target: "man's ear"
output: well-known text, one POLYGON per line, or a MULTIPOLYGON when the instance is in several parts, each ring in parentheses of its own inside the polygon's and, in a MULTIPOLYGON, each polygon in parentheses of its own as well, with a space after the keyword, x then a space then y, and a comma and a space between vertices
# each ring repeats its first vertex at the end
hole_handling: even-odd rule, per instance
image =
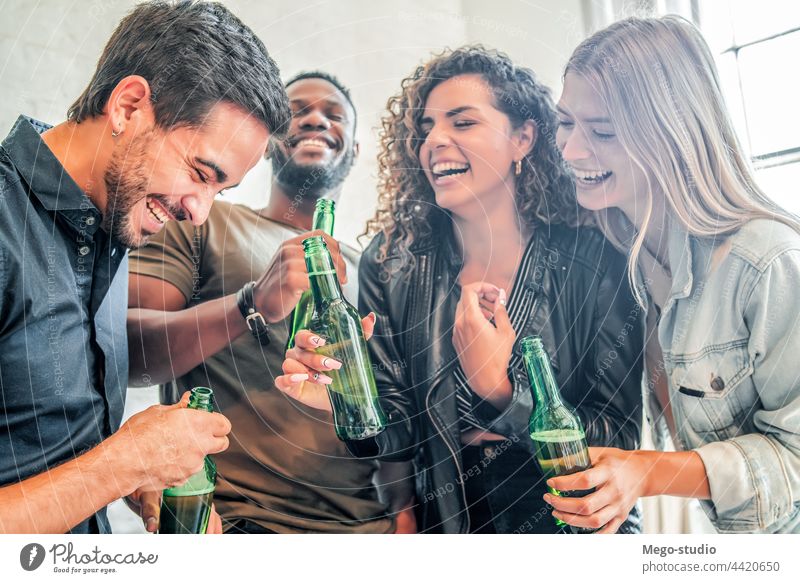
POLYGON ((151 100, 151 88, 146 79, 137 75, 132 75, 124 78, 117 84, 110 95, 104 111, 114 132, 121 133, 127 129, 134 130, 141 125, 149 128, 155 123, 154 112, 151 100))
POLYGON ((354 162, 358 159, 360 152, 360 143, 356 140, 353 145, 354 161, 354 162))
POLYGON ((518 159, 524 158, 526 156, 532 151, 538 137, 538 129, 536 123, 532 120, 526 120, 520 127, 514 130, 518 159))

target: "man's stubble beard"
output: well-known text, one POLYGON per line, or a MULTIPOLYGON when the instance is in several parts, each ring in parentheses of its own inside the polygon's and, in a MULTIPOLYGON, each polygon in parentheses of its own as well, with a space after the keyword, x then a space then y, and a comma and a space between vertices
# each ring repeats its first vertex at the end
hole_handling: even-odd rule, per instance
POLYGON ((113 239, 131 249, 139 247, 146 243, 146 237, 141 233, 135 233, 131 219, 131 212, 136 203, 147 196, 147 180, 145 164, 148 147, 154 139, 152 130, 144 134, 132 138, 126 150, 115 149, 104 174, 104 179, 107 195, 106 211, 103 217, 102 227, 113 239))
POLYGON ((316 164, 298 164, 280 147, 276 147, 272 157, 272 171, 275 178, 283 187, 291 193, 305 200, 317 200, 340 186, 348 176, 354 164, 355 158, 355 152, 351 147, 342 157, 324 165, 316 164))
MULTIPOLYGON (((112 153, 111 159, 104 175, 104 179, 107 195, 106 211, 103 216, 102 227, 113 239, 130 249, 136 249, 146 244, 149 236, 140 231, 136 232, 132 223, 132 212, 136 204, 147 197, 148 178, 147 174, 149 167, 148 152, 153 150, 152 144, 155 140, 155 130, 150 130, 144 134, 134 137, 124 151, 116 150, 112 153)), ((156 199, 175 216, 177 220, 182 220, 186 217, 183 209, 175 207, 165 196, 150 194, 151 198, 156 199)), ((142 209, 143 216, 147 211, 142 209)))

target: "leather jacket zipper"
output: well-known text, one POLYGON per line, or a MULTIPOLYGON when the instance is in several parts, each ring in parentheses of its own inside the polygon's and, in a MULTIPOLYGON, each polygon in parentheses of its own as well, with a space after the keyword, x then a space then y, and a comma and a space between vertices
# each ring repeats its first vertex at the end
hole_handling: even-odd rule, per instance
MULTIPOLYGON (((454 461, 458 471, 456 480, 460 485, 464 510, 466 517, 466 532, 470 531, 470 522, 467 504, 465 487, 463 483, 460 479, 463 474, 461 462, 456 450, 457 446, 453 447, 450 442, 449 436, 440 423, 431 406, 430 399, 433 389, 436 383, 432 382, 425 399, 426 409, 435 429, 442 439, 447 447, 454 461)), ((421 296, 415 294, 414 299, 416 304, 412 306, 411 312, 414 314, 420 297, 430 297, 430 290, 431 280, 428 276, 428 255, 423 255, 419 257, 418 272, 420 276, 419 282, 426 286, 424 290, 416 289, 422 292, 421 296)), ((421 345, 419 342, 419 336, 425 329, 421 326, 417 326, 415 342, 413 344, 414 348, 421 345)))
POLYGON ((469 533, 471 524, 470 525, 469 509, 467 503, 465 488, 463 482, 460 478, 464 474, 461 463, 460 458, 453 447, 449 444, 449 435, 442 429, 433 413, 430 403, 430 397, 433 390, 433 385, 426 395, 426 408, 434 426, 448 448, 455 463, 458 471, 458 475, 456 479, 461 488, 463 502, 466 521, 466 532, 469 533))

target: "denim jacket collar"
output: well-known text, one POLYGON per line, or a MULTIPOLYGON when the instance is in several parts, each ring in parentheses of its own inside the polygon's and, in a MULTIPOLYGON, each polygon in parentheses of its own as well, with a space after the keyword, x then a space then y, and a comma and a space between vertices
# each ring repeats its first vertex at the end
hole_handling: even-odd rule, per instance
POLYGON ((677 220, 672 219, 669 226, 668 252, 672 277, 672 285, 667 305, 676 300, 686 298, 691 294, 694 281, 693 274, 693 250, 692 239, 687 231, 680 226, 677 220))

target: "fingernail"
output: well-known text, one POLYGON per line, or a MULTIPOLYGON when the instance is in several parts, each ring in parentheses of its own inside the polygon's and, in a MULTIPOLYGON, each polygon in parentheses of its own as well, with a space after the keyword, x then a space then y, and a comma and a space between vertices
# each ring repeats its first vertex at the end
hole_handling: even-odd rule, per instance
POLYGON ((319 376, 317 380, 317 382, 324 385, 328 385, 332 383, 333 379, 330 377, 324 374, 319 374, 319 376))
POLYGON ((324 357, 322 361, 322 366, 327 369, 338 370, 342 367, 342 363, 328 357, 324 357))
POLYGON ((151 516, 146 519, 146 530, 152 532, 157 527, 157 523, 156 518, 151 516))
POLYGON ((376 321, 376 315, 374 312, 370 312, 368 315, 368 316, 374 324, 376 321))
POLYGON ((296 383, 308 380, 309 376, 308 374, 302 373, 297 373, 299 374, 294 374, 290 375, 289 379, 292 383, 296 383))
POLYGON ((310 339, 311 342, 317 346, 320 346, 324 345, 325 341, 321 337, 317 336, 312 336, 310 339))
POLYGON ((507 295, 505 290, 504 289, 500 289, 499 294, 499 303, 504 306, 506 305, 507 299, 507 295))

